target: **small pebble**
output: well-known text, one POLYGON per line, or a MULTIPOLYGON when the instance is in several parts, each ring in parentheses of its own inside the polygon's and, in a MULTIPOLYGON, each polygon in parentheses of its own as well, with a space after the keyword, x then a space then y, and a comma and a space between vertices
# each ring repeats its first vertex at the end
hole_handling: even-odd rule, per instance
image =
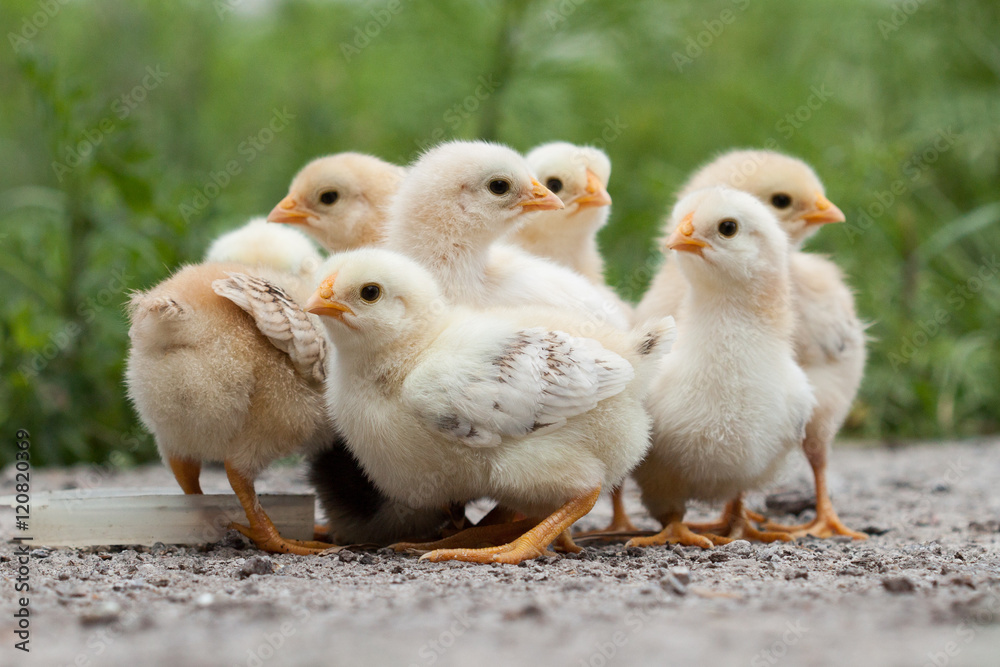
POLYGON ((889 577, 884 577, 882 581, 883 587, 889 592, 895 594, 904 594, 913 593, 916 589, 914 582, 906 576, 891 576, 889 577))
POLYGON ((268 575, 274 573, 274 564, 272 560, 260 556, 256 556, 246 560, 240 568, 238 572, 238 578, 244 579, 253 575, 268 575))

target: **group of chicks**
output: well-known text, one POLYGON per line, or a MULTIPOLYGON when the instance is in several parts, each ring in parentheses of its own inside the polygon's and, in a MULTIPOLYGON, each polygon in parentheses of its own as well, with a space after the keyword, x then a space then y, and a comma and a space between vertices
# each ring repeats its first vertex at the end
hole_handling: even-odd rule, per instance
POLYGON ((821 225, 845 220, 808 164, 769 151, 732 151, 701 168, 685 185, 664 227, 665 262, 641 302, 633 308, 606 286, 596 235, 609 219, 611 162, 601 150, 559 142, 543 144, 524 156, 493 142, 451 141, 432 148, 406 169, 357 152, 314 159, 295 176, 288 194, 269 214, 215 240, 202 264, 187 266, 130 302, 131 344, 126 375, 129 395, 185 493, 198 493, 202 461, 222 462, 250 523, 234 526, 266 551, 312 555, 330 548, 329 542, 282 538, 258 502, 253 480, 272 460, 303 451, 334 541, 420 550, 425 559, 515 563, 558 550, 577 551, 570 528, 594 506, 602 489, 612 490, 614 519, 600 534, 630 536, 632 546, 680 544, 707 548, 739 538, 768 541, 839 534, 864 539, 839 521, 826 490, 826 455, 859 387, 865 359, 864 327, 855 314, 852 294, 835 264, 800 247, 821 225), (802 447, 816 476, 816 518, 800 526, 773 526, 744 506, 743 494, 771 482, 795 447, 802 447), (638 482, 644 504, 663 530, 637 532, 624 510, 620 488, 629 474, 638 482), (690 500, 727 501, 722 518, 706 525, 683 522, 690 500), (472 527, 464 516, 467 502, 487 498, 497 506, 472 527), (300 229, 331 254, 323 258, 300 229))

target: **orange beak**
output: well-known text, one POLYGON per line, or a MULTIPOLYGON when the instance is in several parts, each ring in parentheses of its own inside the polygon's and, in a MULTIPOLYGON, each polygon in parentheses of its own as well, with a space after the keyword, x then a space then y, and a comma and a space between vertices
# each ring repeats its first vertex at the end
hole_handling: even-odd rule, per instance
POLYGON ((525 212, 529 212, 561 209, 565 207, 564 203, 553 193, 535 179, 533 177, 532 182, 532 190, 530 198, 519 203, 525 212))
POLYGON ((268 215, 267 220, 270 222, 292 224, 305 224, 312 217, 311 213, 307 212, 304 208, 293 195, 288 195, 277 204, 268 215))
POLYGON ((707 242, 693 238, 694 229, 693 222, 693 212, 682 218, 681 222, 665 243, 666 248, 684 252, 693 252, 703 256, 703 248, 712 248, 707 242))
POLYGON ((339 320, 345 313, 354 315, 352 309, 346 305, 333 299, 334 295, 333 286, 335 282, 337 274, 334 273, 323 281, 317 289, 310 297, 304 306, 305 311, 321 316, 337 317, 339 320))
POLYGON ((814 207, 801 216, 808 224, 819 224, 839 222, 843 222, 847 219, 842 211, 821 193, 817 193, 817 197, 814 207))
POLYGON ((603 184, 597 175, 589 169, 586 170, 587 178, 586 193, 576 199, 574 203, 576 203, 580 209, 590 207, 603 207, 611 204, 612 200, 603 184))

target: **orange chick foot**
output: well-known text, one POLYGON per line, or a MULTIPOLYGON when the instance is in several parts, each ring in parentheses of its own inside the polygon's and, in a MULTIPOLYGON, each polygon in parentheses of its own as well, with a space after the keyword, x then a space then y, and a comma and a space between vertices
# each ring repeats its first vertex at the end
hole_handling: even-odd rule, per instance
POLYGON ((287 539, 280 536, 277 531, 262 527, 255 528, 233 522, 230 526, 253 541, 257 548, 268 553, 288 553, 298 555, 317 555, 331 548, 332 544, 315 541, 303 541, 287 539))
POLYGON ((732 541, 728 538, 712 534, 699 535, 693 531, 680 520, 670 522, 657 534, 650 536, 634 537, 626 543, 626 547, 637 547, 660 546, 668 544, 679 544, 683 546, 694 546, 708 549, 720 544, 725 544, 732 541))

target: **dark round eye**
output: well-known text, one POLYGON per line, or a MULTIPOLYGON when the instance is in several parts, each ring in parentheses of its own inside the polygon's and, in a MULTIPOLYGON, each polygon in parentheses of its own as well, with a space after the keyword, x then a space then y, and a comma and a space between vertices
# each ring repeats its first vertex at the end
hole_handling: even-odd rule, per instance
POLYGON ((360 296, 362 300, 368 303, 374 303, 381 297, 382 291, 379 285, 375 284, 365 284, 360 291, 360 296))
POLYGON ((792 198, 788 195, 784 193, 774 193, 771 198, 771 204, 778 209, 784 209, 790 206, 792 202, 792 198))
POLYGON ((511 186, 507 180, 501 179, 493 179, 488 186, 490 191, 494 194, 499 196, 508 192, 511 186))
POLYGON ((337 190, 328 190, 321 193, 320 198, 320 202, 325 205, 330 205, 336 202, 339 196, 337 190))
POLYGON ((563 187, 563 183, 560 179, 556 178, 549 178, 546 182, 546 186, 550 191, 554 193, 558 193, 563 187))
POLYGON ((738 230, 738 225, 736 221, 732 219, 725 219, 719 222, 718 228, 719 232, 723 237, 730 238, 736 234, 738 230))

